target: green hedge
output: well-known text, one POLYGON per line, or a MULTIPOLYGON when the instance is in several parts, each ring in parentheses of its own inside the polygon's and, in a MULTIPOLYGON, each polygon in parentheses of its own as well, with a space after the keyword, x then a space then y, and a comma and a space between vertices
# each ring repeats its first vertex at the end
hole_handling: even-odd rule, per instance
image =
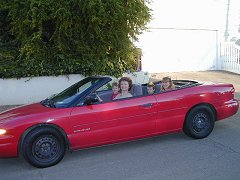
POLYGON ((132 41, 137 40, 137 36, 145 29, 146 24, 150 19, 150 10, 147 5, 150 3, 146 0, 50 0, 1 0, 0 5, 0 71, 0 78, 41 76, 69 74, 98 75, 105 75, 105 74, 117 76, 127 69, 136 69, 136 64, 137 50, 132 41))

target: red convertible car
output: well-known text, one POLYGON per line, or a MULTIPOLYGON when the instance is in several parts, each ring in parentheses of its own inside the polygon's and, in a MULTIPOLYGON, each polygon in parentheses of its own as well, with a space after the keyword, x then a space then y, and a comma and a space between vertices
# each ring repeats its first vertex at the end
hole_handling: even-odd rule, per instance
POLYGON ((229 117, 235 114, 238 110, 239 106, 238 102, 234 97, 234 87, 230 84, 222 84, 200 83, 195 81, 179 80, 174 81, 176 88, 170 91, 161 92, 159 88, 159 82, 156 82, 156 90, 155 94, 151 95, 146 94, 146 84, 140 85, 134 84, 131 89, 132 97, 124 99, 114 100, 110 100, 112 79, 109 77, 89 77, 80 81, 58 94, 52 97, 35 104, 25 105, 0 113, 0 157, 15 157, 22 155, 31 164, 36 167, 48 167, 57 164, 64 156, 66 150, 74 150, 107 144, 116 143, 168 133, 177 132, 184 130, 185 134, 193 138, 205 138, 212 132, 215 122, 229 117), (103 100, 100 103, 98 96, 103 100))

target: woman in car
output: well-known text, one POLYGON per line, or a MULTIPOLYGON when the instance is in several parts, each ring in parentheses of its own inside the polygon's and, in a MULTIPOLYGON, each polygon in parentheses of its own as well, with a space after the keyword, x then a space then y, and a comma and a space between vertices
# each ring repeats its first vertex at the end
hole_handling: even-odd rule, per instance
POLYGON ((119 84, 120 92, 114 99, 114 100, 118 99, 129 98, 127 97, 132 97, 132 94, 128 91, 131 89, 132 85, 132 80, 128 77, 123 77, 119 80, 119 84))

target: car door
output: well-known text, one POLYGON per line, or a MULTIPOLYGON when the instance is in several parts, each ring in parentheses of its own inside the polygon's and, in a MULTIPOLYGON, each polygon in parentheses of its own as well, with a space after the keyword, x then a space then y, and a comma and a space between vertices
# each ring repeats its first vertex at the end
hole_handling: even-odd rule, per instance
POLYGON ((188 108, 184 106, 181 102, 182 97, 183 99, 183 94, 180 92, 183 90, 174 90, 172 91, 168 91, 160 93, 155 95, 158 103, 157 104, 157 115, 156 126, 156 130, 158 133, 162 133, 173 132, 181 130, 183 125, 184 119, 188 108))
POLYGON ((155 132, 156 118, 156 98, 153 96, 148 96, 146 97, 141 97, 131 98, 102 103, 91 105, 86 105, 78 107, 73 107, 70 117, 70 122, 72 125, 72 148, 87 147, 115 142, 119 142, 146 136, 155 132))

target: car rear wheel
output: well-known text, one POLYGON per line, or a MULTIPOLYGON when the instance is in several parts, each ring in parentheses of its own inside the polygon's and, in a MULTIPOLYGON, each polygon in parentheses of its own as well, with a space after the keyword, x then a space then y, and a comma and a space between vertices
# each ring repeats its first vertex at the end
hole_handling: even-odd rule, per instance
POLYGON ((56 164, 61 161, 65 154, 66 150, 66 144, 64 139, 62 135, 56 130, 52 128, 48 127, 42 127, 33 130, 28 133, 23 141, 22 148, 23 157, 32 165, 36 167, 43 168, 55 165, 56 164))
POLYGON ((212 131, 214 127, 215 119, 214 113, 210 107, 206 105, 202 105, 194 108, 189 112, 185 120, 183 130, 185 134, 193 138, 199 139, 207 137, 212 131))

